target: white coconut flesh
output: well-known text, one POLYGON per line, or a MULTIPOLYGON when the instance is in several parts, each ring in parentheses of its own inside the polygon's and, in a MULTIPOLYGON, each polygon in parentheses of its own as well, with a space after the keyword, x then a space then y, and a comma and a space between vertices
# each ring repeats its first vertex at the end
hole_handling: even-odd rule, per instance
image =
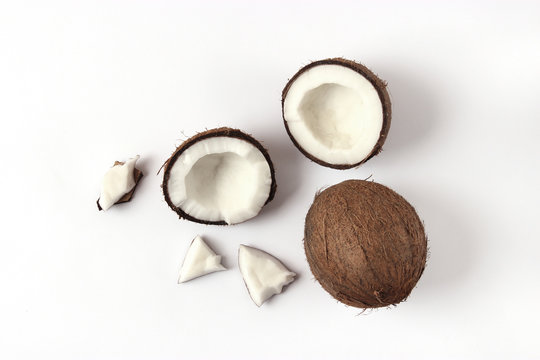
POLYGON ((238 257, 239 267, 245 283, 251 297, 257 306, 261 306, 264 302, 274 295, 282 292, 283 287, 294 281, 296 274, 288 270, 278 259, 267 253, 258 249, 244 245, 240 245, 238 257))
POLYGON ((204 241, 200 236, 197 236, 192 242, 185 257, 179 276, 178 283, 182 283, 204 275, 206 275, 218 271, 222 271, 227 269, 221 264, 221 255, 217 255, 204 241))
POLYGON ((100 206, 104 211, 108 209, 118 201, 126 194, 132 190, 136 184, 134 176, 134 171, 136 163, 139 158, 138 154, 136 157, 128 160, 122 165, 115 165, 105 174, 102 183, 100 197, 98 201, 100 206))
POLYGON ((376 89, 371 82, 357 72, 347 67, 339 65, 319 65, 306 70, 292 83, 285 97, 283 106, 284 118, 292 136, 301 148, 316 158, 330 164, 346 164, 350 165, 358 163, 365 159, 372 151, 378 141, 383 124, 383 105, 376 89))
POLYGON ((173 165, 170 171, 167 186, 170 201, 187 214, 197 219, 210 222, 224 221, 228 224, 233 224, 245 221, 257 215, 266 202, 271 191, 272 179, 270 167, 266 159, 259 149, 249 142, 236 138, 221 136, 200 140, 182 152, 173 165))

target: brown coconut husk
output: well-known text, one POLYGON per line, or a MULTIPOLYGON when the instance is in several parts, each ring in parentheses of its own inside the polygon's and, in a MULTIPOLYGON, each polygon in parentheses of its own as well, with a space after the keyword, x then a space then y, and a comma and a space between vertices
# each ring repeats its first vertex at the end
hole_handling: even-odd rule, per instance
POLYGON ((418 281, 425 268, 427 253, 427 239, 422 222, 413 207, 402 196, 385 186, 371 181, 357 180, 348 180, 328 188, 317 195, 306 217, 304 245, 306 256, 312 273, 325 290, 342 303, 359 308, 376 308, 397 304, 406 299, 418 281))
POLYGON ((287 133, 294 144, 306 157, 320 165, 336 169, 348 169, 356 167, 364 163, 381 152, 389 131, 391 123, 391 103, 389 94, 387 90, 387 83, 381 79, 367 67, 359 63, 342 58, 332 58, 313 62, 300 69, 289 81, 282 92, 282 115, 287 133), (317 158, 302 148, 292 135, 290 131, 284 115, 283 107, 285 99, 290 88, 299 76, 308 70, 319 65, 340 65, 351 69, 357 72, 368 80, 376 89, 382 104, 383 110, 383 123, 378 140, 370 153, 362 160, 354 164, 331 164, 317 158))
POLYGON ((165 200, 171 209, 177 213, 179 218, 203 224, 212 225, 229 225, 224 221, 209 221, 196 218, 188 214, 178 207, 174 205, 170 199, 168 192, 168 182, 170 175, 170 170, 179 156, 189 147, 202 140, 214 137, 230 137, 240 139, 248 142, 256 147, 264 156, 269 166, 271 174, 272 182, 268 198, 265 203, 266 205, 274 198, 277 186, 274 167, 267 150, 263 147, 261 143, 251 136, 239 130, 226 127, 222 127, 209 130, 199 133, 183 142, 174 152, 168 160, 163 164, 164 173, 162 185, 162 189, 165 200))
MULTIPOLYGON (((136 168, 134 168, 133 173, 134 181, 135 179, 135 184, 131 191, 127 193, 115 203, 115 205, 126 202, 129 202, 132 198, 136 188, 143 175, 142 171, 136 168)), ((113 167, 118 165, 122 165, 125 163, 123 162, 115 161, 113 167)), ((99 198, 98 198, 97 202, 97 206, 99 210, 99 211, 103 211, 99 203, 99 198)))

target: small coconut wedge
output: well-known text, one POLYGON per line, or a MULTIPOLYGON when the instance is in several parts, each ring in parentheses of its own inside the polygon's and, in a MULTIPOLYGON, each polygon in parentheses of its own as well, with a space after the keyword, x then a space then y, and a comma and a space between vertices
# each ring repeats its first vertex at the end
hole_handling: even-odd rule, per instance
POLYGON ((300 69, 287 84, 282 93, 282 112, 287 133, 297 148, 311 160, 324 166, 339 169, 346 169, 358 166, 379 153, 386 139, 391 124, 391 103, 386 87, 386 83, 366 67, 356 62, 340 58, 334 58, 314 62, 300 69))
POLYGON ((142 171, 141 171, 135 167, 137 160, 140 158, 138 154, 136 157, 124 162, 115 161, 113 167, 108 170, 103 179, 101 189, 101 194, 97 201, 97 206, 99 210, 108 210, 112 205, 130 201, 137 185, 143 175, 142 171))
POLYGON ((219 128, 203 132, 185 141, 165 163, 162 187, 165 199, 170 208, 181 218, 204 224, 225 225, 240 223, 252 218, 260 212, 263 206, 273 199, 276 189, 276 184, 273 164, 266 149, 254 138, 239 130, 227 128, 219 128))
POLYGON ((263 303, 275 294, 280 294, 285 286, 294 281, 296 274, 290 271, 275 257, 261 250, 244 245, 240 245, 238 256, 239 267, 250 296, 256 305, 260 307, 263 303))
POLYGON ((179 276, 178 283, 182 283, 214 272, 226 270, 226 269, 221 263, 221 255, 217 255, 204 241, 198 234, 192 242, 185 257, 179 276))

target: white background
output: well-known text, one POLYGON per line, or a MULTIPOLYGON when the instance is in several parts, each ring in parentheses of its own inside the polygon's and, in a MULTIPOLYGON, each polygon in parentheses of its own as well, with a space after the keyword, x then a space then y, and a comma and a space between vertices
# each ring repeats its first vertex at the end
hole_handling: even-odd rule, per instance
POLYGON ((540 2, 277 2, 186 2, 138 1, 39 2, 3 1, 0 6, 1 225, 0 230, 0 359, 301 359, 540 358, 538 342, 540 285, 539 174, 540 106, 540 2), (426 225, 431 255, 425 273, 406 303, 358 316, 360 310, 335 302, 312 278, 302 249, 303 221, 316 190, 349 178, 370 177, 402 193, 416 208, 426 225), (364 63, 388 82, 393 104, 393 123, 383 153, 356 170, 339 171, 321 167, 303 157, 289 141, 281 121, 280 94, 289 77, 309 61, 341 55, 364 63), (231 126, 251 133, 266 145, 277 169, 278 192, 274 201, 254 220, 232 227, 210 227, 179 220, 163 201, 157 170, 184 137, 216 126, 231 126), (258 247, 277 256, 300 276, 283 294, 257 308, 246 293, 235 259, 240 243, 258 247), (133 201, 104 213, 95 208, 102 176, 113 162, 138 155, 144 175, 133 201), (223 258, 228 270, 181 285, 175 284, 180 266, 190 240, 200 233, 223 258))

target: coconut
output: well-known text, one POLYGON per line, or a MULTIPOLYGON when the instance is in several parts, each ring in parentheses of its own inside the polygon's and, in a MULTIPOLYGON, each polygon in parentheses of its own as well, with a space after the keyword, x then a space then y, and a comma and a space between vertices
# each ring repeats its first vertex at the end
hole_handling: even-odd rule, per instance
POLYGON ((358 166, 379 153, 386 139, 391 124, 391 103, 386 87, 386 83, 366 67, 356 62, 340 58, 334 58, 314 62, 300 69, 290 80, 285 87, 282 94, 282 113, 287 133, 297 148, 311 160, 324 166, 339 169, 346 169, 358 166))
POLYGON ((273 199, 276 189, 276 182, 273 164, 267 151, 256 139, 237 129, 217 128, 200 133, 190 138, 180 145, 164 165, 164 174, 162 186, 164 196, 167 203, 181 218, 200 223, 220 225, 233 224, 243 222, 255 216, 261 211, 262 207, 273 199))
POLYGON ((227 270, 221 263, 222 257, 214 252, 198 234, 192 241, 185 257, 182 265, 178 282, 180 284, 191 280, 214 272, 227 270))
POLYGON ((136 168, 136 163, 139 158, 138 154, 136 157, 131 159, 126 162, 115 161, 112 168, 106 173, 102 182, 101 190, 101 194, 96 203, 99 211, 104 211, 112 206, 120 203, 129 202, 132 198, 136 188, 143 175, 142 171, 136 168))
POLYGON ((293 282, 296 274, 288 270, 280 261, 272 255, 262 250, 241 244, 238 253, 238 263, 247 289, 254 303, 259 307, 271 297, 282 292, 283 288, 293 282))
POLYGON ((401 196, 387 187, 371 181, 348 180, 328 188, 316 195, 315 199, 306 216, 304 246, 307 259, 313 275, 326 291, 338 300, 348 305, 361 308, 376 308, 397 304, 407 298, 424 271, 427 254, 427 240, 422 222, 413 207, 401 196))

